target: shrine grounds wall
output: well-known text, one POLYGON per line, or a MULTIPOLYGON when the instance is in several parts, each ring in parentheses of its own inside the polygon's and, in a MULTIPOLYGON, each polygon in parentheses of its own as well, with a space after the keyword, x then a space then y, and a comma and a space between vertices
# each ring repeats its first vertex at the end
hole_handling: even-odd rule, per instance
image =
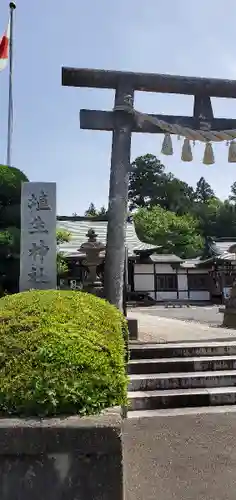
POLYGON ((121 419, 119 410, 112 409, 103 415, 94 417, 38 420, 8 419, 0 419, 0 500, 15 500, 19 498, 26 500, 101 500, 123 500, 123 465, 121 419))

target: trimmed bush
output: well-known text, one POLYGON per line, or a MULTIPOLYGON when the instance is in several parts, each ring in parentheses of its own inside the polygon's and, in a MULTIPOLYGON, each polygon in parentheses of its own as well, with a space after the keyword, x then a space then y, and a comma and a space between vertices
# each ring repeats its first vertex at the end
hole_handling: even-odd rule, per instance
POLYGON ((92 295, 81 292, 51 290, 47 291, 32 291, 4 297, 0 301, 0 415, 35 416, 47 416, 75 414, 86 415, 98 413, 107 407, 126 404, 127 380, 124 360, 125 356, 123 334, 127 335, 127 326, 126 321, 120 312, 107 302, 92 295))
POLYGON ((18 169, 14 167, 9 167, 5 165, 0 165, 0 200, 3 205, 11 205, 20 204, 21 190, 21 186, 22 182, 26 182, 29 180, 24 173, 18 169))

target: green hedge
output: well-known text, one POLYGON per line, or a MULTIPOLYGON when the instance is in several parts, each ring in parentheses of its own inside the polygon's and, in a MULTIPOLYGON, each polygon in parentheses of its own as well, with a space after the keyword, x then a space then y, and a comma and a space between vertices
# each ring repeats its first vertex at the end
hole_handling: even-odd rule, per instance
POLYGON ((0 164, 0 200, 3 205, 20 205, 21 193, 21 186, 22 182, 26 182, 29 180, 24 173, 18 169, 14 167, 10 167, 0 164))
POLYGON ((48 291, 32 291, 4 297, 0 301, 0 415, 37 416, 70 415, 74 414, 85 415, 98 413, 107 407, 126 404, 127 380, 124 359, 124 345, 123 334, 127 335, 127 324, 122 315, 107 302, 92 295, 80 292, 52 290, 48 291))

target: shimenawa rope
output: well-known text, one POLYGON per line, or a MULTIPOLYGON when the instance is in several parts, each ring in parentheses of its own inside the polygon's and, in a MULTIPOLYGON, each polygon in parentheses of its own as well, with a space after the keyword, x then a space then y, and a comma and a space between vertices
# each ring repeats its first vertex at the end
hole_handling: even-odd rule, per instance
POLYGON ((205 142, 205 148, 203 160, 203 163, 209 165, 215 163, 214 154, 212 144, 212 142, 220 142, 225 141, 229 147, 228 152, 228 161, 231 163, 236 161, 236 143, 234 140, 236 137, 236 129, 219 131, 209 130, 196 130, 176 124, 172 124, 136 110, 132 106, 131 101, 131 97, 127 96, 125 104, 115 106, 113 111, 124 111, 133 115, 136 119, 139 126, 142 127, 142 125, 146 120, 162 130, 164 134, 164 138, 161 153, 167 155, 173 155, 173 149, 171 137, 171 134, 177 135, 179 139, 184 136, 184 143, 183 143, 181 159, 188 162, 193 160, 191 145, 191 140, 194 146, 196 141, 205 142))

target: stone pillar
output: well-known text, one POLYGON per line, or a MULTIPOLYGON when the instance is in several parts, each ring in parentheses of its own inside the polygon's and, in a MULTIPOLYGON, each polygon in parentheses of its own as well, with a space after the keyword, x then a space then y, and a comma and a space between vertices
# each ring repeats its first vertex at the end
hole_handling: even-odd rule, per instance
POLYGON ((229 328, 236 329, 236 282, 234 281, 231 291, 229 299, 227 300, 226 301, 224 313, 223 326, 229 328))
POLYGON ((22 184, 21 201, 21 242, 20 265, 20 283, 19 287, 20 291, 24 291, 32 289, 55 289, 57 285, 56 249, 56 183, 36 182, 27 182, 22 184))
POLYGON ((88 241, 82 244, 78 251, 86 253, 86 257, 83 261, 83 265, 84 264, 88 267, 89 271, 88 275, 83 285, 83 290, 89 292, 99 296, 103 296, 103 287, 101 281, 97 275, 97 266, 101 263, 102 257, 100 254, 106 249, 105 245, 97 240, 97 235, 93 229, 90 229, 87 234, 88 241))

